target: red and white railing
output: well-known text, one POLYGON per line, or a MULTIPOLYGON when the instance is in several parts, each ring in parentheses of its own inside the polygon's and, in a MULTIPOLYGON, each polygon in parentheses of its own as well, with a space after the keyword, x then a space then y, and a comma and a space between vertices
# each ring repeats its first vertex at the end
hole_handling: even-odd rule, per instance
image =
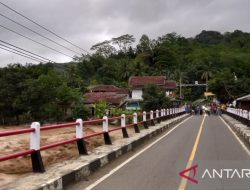
POLYGON ((245 110, 236 108, 227 108, 226 112, 227 110, 228 113, 232 113, 231 114, 239 117, 242 118, 249 120, 250 120, 250 111, 245 110))
POLYGON ((249 127, 250 127, 250 111, 245 110, 236 108, 227 108, 226 113, 227 113, 231 116, 237 120, 241 122, 249 127))
POLYGON ((4 131, 0 132, 0 137, 3 137, 30 133, 30 145, 29 149, 24 150, 14 153, 0 156, 0 161, 3 161, 27 155, 31 155, 32 167, 34 172, 43 172, 45 171, 42 159, 40 152, 51 148, 75 142, 77 143, 78 150, 80 155, 87 155, 87 149, 85 145, 85 140, 98 136, 103 135, 105 144, 112 144, 109 134, 114 131, 121 130, 124 138, 129 138, 126 128, 133 126, 135 133, 140 133, 140 129, 138 126, 139 124, 143 124, 144 128, 147 129, 149 125, 154 125, 154 121, 160 122, 161 120, 165 120, 169 118, 177 116, 185 112, 185 108, 170 108, 168 109, 163 109, 149 112, 135 113, 131 115, 127 115, 123 114, 120 116, 109 118, 105 116, 101 119, 83 121, 82 119, 77 119, 76 122, 44 126, 41 127, 39 122, 33 122, 30 128, 26 129, 13 130, 9 131, 4 131), (73 138, 61 141, 55 142, 51 144, 41 145, 41 131, 51 130, 56 129, 63 128, 67 127, 71 128, 74 127, 75 129, 75 137, 73 138), (84 125, 100 124, 102 122, 102 130, 88 135, 84 135, 84 125), (115 120, 120 120, 121 125, 109 129, 109 122, 115 120), (131 118, 132 122, 129 124, 127 118, 131 118))

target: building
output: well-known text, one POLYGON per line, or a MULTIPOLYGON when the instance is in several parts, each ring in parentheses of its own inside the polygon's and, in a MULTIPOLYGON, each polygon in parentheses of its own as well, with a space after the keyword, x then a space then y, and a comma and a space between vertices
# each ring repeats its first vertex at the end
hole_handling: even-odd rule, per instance
POLYGON ((88 90, 91 92, 115 92, 117 94, 124 94, 128 95, 129 93, 128 89, 123 88, 119 88, 113 85, 97 85, 92 87, 88 90))
POLYGON ((236 100, 236 107, 241 109, 250 111, 250 94, 247 95, 242 97, 241 97, 237 99, 236 100))
POLYGON ((94 111, 95 104, 101 101, 105 101, 112 107, 122 107, 120 106, 124 105, 125 101, 129 96, 129 92, 128 89, 120 88, 117 87, 113 85, 99 85, 92 87, 88 90, 90 91, 84 95, 86 99, 85 101, 85 105, 90 108, 92 109, 92 115, 94 115, 95 109, 94 111))
POLYGON ((174 97, 175 95, 174 91, 176 88, 176 82, 171 80, 166 80, 166 77, 164 76, 133 76, 129 78, 129 86, 131 87, 132 91, 131 95, 131 99, 138 100, 142 100, 143 90, 144 89, 146 85, 153 84, 157 85, 158 87, 164 91, 165 91, 167 97, 174 97))
POLYGON ((170 80, 166 80, 166 77, 164 76, 133 76, 129 78, 128 84, 131 89, 131 95, 129 100, 127 100, 126 105, 126 109, 132 110, 136 110, 141 109, 140 106, 140 102, 144 99, 142 98, 143 94, 143 91, 146 85, 153 84, 157 85, 160 89, 164 91, 166 95, 166 97, 171 97, 172 99, 176 95, 174 91, 175 91, 176 87, 177 86, 175 81, 170 80))
POLYGON ((87 104, 91 106, 92 105, 101 101, 105 101, 110 105, 112 105, 118 107, 122 105, 127 97, 127 95, 125 94, 118 94, 114 92, 89 92, 84 95, 86 99, 85 102, 87 104))

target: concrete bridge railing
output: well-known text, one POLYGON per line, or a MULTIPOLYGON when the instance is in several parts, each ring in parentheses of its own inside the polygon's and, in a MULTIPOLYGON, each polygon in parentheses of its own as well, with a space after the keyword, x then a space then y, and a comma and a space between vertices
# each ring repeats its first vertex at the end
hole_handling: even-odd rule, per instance
POLYGON ((239 121, 243 123, 244 124, 246 124, 249 128, 250 126, 250 111, 245 110, 237 108, 227 108, 225 111, 225 113, 229 115, 239 121))

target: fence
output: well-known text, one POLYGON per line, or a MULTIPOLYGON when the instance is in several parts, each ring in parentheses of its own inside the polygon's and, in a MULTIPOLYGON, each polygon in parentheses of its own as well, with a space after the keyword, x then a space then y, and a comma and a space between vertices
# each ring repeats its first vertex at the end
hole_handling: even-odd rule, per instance
POLYGON ((232 117, 241 122, 244 124, 246 124, 249 128, 250 126, 250 111, 240 109, 236 108, 227 108, 225 112, 232 117))
POLYGON ((131 115, 127 115, 123 114, 121 116, 109 118, 105 116, 101 119, 83 121, 82 119, 77 119, 76 122, 61 124, 46 126, 41 127, 39 122, 33 122, 30 128, 26 129, 15 130, 7 131, 0 132, 0 137, 17 135, 21 134, 30 133, 30 149, 21 151, 14 153, 2 156, 0 156, 0 161, 3 161, 27 155, 31 155, 31 159, 33 172, 44 172, 45 170, 42 158, 40 151, 43 151, 55 147, 71 143, 76 142, 79 154, 82 155, 88 155, 87 149, 85 144, 85 140, 93 137, 103 135, 104 141, 105 144, 110 145, 112 144, 111 139, 109 133, 117 130, 121 130, 124 138, 129 138, 126 128, 133 126, 135 133, 140 133, 140 128, 137 126, 141 123, 146 130, 150 126, 155 125, 155 121, 159 123, 163 120, 166 120, 170 118, 176 117, 184 113, 184 108, 171 108, 169 109, 163 109, 154 111, 139 113, 135 113, 131 115), (75 138, 70 139, 61 141, 46 145, 40 146, 40 132, 43 131, 62 128, 66 128, 67 127, 75 127, 75 138), (83 130, 84 125, 89 124, 97 124, 102 122, 102 131, 98 132, 88 135, 84 135, 83 130), (121 125, 109 130, 109 122, 114 120, 120 120, 121 125), (131 118, 132 122, 131 123, 127 122, 127 118, 131 118))

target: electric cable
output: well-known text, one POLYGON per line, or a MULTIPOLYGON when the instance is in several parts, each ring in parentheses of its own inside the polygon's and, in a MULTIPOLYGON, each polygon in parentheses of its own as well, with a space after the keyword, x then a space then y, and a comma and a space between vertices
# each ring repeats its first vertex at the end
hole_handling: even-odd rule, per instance
POLYGON ((45 47, 54 51, 61 54, 71 58, 73 59, 73 57, 62 52, 48 46, 33 39, 17 32, 11 29, 0 24, 0 28, 1 27, 18 35, 23 37, 24 38, 29 39, 27 40, 33 41, 33 42, 45 47))
POLYGON ((0 13, 0 17, 1 16, 10 21, 30 31, 40 36, 41 37, 42 37, 50 41, 51 42, 52 42, 58 45, 59 46, 60 46, 66 49, 79 55, 81 55, 81 54, 61 44, 41 34, 37 32, 22 24, 21 24, 18 22, 0 13))
POLYGON ((42 62, 47 62, 41 59, 31 55, 27 53, 25 53, 21 51, 15 49, 11 47, 9 47, 0 43, 0 47, 1 46, 5 48, 7 48, 13 51, 20 53, 24 55, 29 56, 33 58, 41 61, 42 62))
POLYGON ((0 42, 1 42, 8 45, 20 50, 21 50, 28 53, 41 58, 50 62, 55 63, 55 62, 49 59, 39 55, 35 53, 33 53, 29 51, 22 48, 21 48, 9 43, 2 40, 0 40, 0 42))
POLYGON ((4 3, 0 1, 0 4, 12 11, 19 15, 20 16, 28 20, 34 24, 45 30, 50 33, 61 39, 74 46, 88 54, 91 54, 86 50, 85 50, 79 46, 64 38, 60 36, 54 32, 41 25, 35 21, 29 18, 21 13, 20 13, 14 9, 4 3))
POLYGON ((25 57, 32 60, 36 61, 40 63, 40 60, 35 59, 28 56, 23 55, 16 52, 14 52, 8 49, 1 47, 0 48, 1 49, 2 49, 9 52, 19 55, 23 57, 25 57))

